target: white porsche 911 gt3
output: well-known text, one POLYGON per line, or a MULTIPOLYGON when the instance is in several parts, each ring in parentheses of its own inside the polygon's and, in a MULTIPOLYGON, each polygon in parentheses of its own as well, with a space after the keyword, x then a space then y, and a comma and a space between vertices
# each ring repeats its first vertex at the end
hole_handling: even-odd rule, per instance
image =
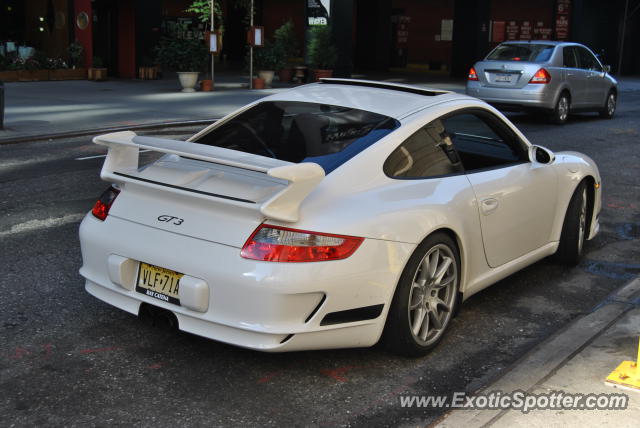
POLYGON ((562 262, 577 263, 585 240, 596 236, 601 202, 600 175, 592 159, 575 152, 556 153, 532 144, 502 114, 482 101, 461 94, 386 83, 343 79, 325 79, 319 83, 302 86, 264 98, 235 111, 184 142, 140 136, 128 131, 94 137, 94 142, 109 148, 100 177, 111 184, 79 226, 83 261, 81 271, 89 294, 135 315, 148 308, 173 316, 182 330, 216 340, 263 351, 283 351, 370 346, 382 339, 395 353, 421 356, 442 338, 457 305, 477 291, 553 253, 562 262), (141 149, 164 154, 158 160, 142 165, 138 163, 141 149))

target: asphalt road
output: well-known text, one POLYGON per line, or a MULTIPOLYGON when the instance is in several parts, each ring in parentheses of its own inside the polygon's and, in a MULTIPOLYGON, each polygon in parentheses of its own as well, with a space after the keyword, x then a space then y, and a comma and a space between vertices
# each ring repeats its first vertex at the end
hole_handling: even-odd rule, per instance
POLYGON ((548 125, 543 119, 519 114, 511 117, 533 142, 557 150, 577 150, 587 154, 597 161, 603 177, 604 207, 601 217, 601 234, 587 245, 584 262, 571 270, 545 259, 468 299, 439 347, 423 359, 408 359, 391 355, 379 348, 273 354, 249 351, 150 324, 88 296, 78 273, 81 261, 77 232, 80 219, 107 185, 98 178, 102 152, 86 138, 0 146, 0 293, 2 304, 0 335, 0 426, 114 425, 301 426, 414 426, 434 421, 445 409, 404 409, 399 404, 400 394, 450 394, 456 391, 473 391, 495 377, 539 342, 600 302, 610 293, 640 272, 640 149, 640 92, 623 92, 615 120, 601 120, 590 113, 576 117, 563 127, 548 125))

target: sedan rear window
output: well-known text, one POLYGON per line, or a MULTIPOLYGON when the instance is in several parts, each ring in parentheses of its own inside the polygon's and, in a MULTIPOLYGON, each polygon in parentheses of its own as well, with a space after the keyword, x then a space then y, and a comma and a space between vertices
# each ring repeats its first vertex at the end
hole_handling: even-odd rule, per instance
POLYGON ((534 44, 528 43, 514 44, 510 43, 497 46, 487 57, 486 60, 509 61, 518 61, 540 63, 547 62, 550 58, 555 46, 551 45, 534 44))
POLYGON ((211 131, 194 140, 198 143, 252 153, 292 162, 314 162, 319 164, 327 174, 397 128, 400 122, 384 115, 357 109, 324 104, 286 101, 261 102, 219 126, 214 126, 211 131))

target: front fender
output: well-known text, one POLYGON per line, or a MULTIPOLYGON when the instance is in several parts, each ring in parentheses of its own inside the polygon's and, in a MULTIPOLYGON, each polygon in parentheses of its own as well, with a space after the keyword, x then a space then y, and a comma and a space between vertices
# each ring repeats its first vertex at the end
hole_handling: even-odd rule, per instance
POLYGON ((591 215, 589 221, 590 227, 587 239, 592 239, 597 233, 599 229, 598 217, 601 209, 602 190, 600 173, 596 164, 590 157, 581 153, 568 151, 556 152, 556 158, 554 165, 558 174, 558 210, 556 214, 556 219, 552 236, 554 240, 559 240, 561 235, 562 227, 566 214, 570 200, 578 185, 585 179, 589 177, 592 178, 587 185, 592 186, 588 193, 593 196, 591 215))

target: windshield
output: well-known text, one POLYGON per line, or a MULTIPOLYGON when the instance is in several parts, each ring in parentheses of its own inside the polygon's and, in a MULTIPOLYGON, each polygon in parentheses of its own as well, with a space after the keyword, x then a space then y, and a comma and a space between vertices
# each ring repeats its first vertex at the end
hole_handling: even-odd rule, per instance
POLYGON ((283 101, 260 103, 208 132, 194 141, 198 143, 252 153, 292 162, 314 162, 319 164, 327 174, 398 127, 399 121, 383 115, 357 109, 323 104, 283 101))
POLYGON ((533 44, 527 43, 517 44, 513 44, 504 44, 497 47, 487 56, 486 60, 511 61, 519 61, 539 63, 545 62, 549 60, 553 51, 555 46, 551 45, 533 44))

